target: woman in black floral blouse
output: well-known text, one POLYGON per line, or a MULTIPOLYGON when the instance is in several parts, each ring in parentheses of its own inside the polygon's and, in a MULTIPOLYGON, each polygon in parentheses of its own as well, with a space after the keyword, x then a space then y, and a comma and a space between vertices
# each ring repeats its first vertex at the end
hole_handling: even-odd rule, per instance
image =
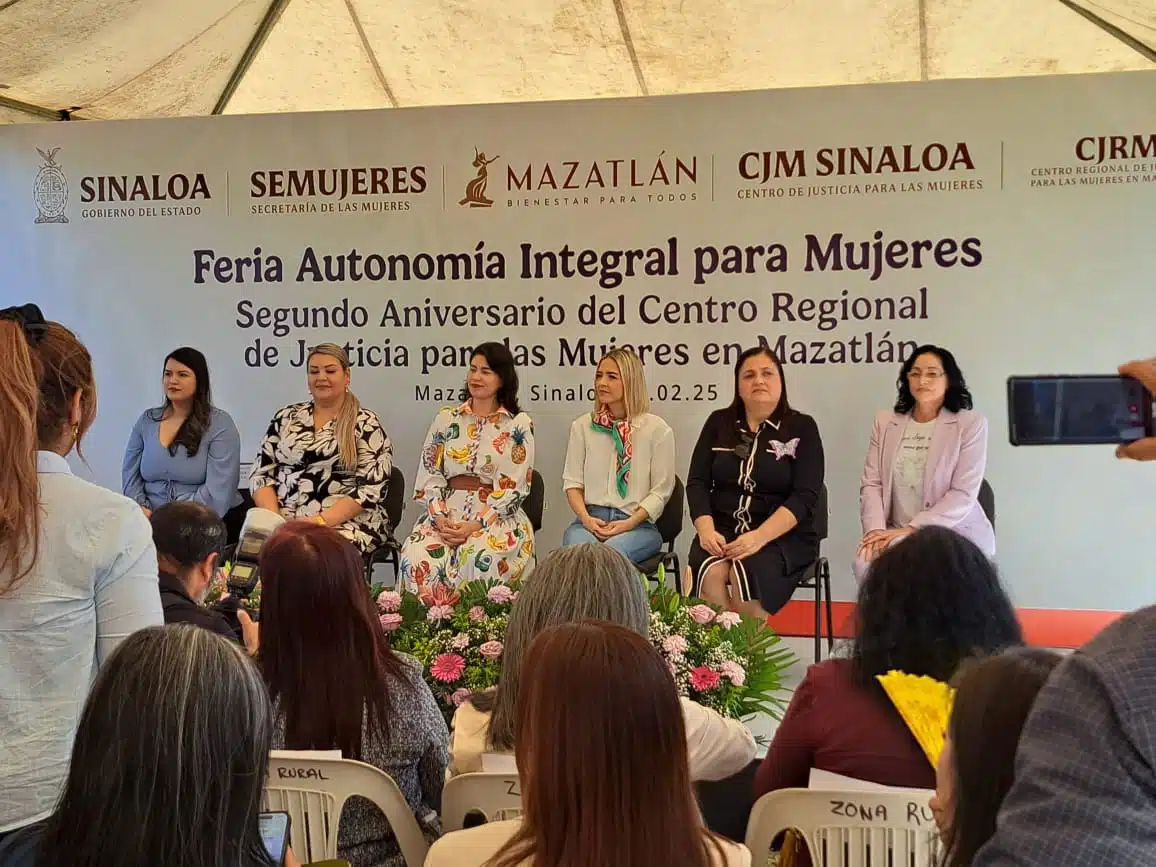
POLYGON ((271 422, 251 472, 250 487, 256 506, 277 512, 287 519, 303 519, 333 527, 365 553, 379 546, 391 533, 383 505, 392 467, 392 445, 376 413, 362 407, 350 388, 350 363, 343 348, 329 343, 313 347, 307 365, 311 401, 289 405, 278 411, 271 422))

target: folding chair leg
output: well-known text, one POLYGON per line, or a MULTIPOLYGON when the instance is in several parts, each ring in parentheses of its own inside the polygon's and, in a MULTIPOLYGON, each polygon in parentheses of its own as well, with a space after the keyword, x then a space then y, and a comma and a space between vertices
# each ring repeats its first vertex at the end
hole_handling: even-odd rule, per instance
POLYGON ((831 580, 829 562, 823 569, 823 578, 824 590, 826 597, 826 614, 828 646, 828 652, 829 656, 833 652, 834 644, 833 617, 833 605, 831 591, 831 580))
POLYGON ((816 663, 821 662, 821 624, 822 590, 823 584, 820 575, 816 571, 815 580, 814 630, 814 658, 816 663))

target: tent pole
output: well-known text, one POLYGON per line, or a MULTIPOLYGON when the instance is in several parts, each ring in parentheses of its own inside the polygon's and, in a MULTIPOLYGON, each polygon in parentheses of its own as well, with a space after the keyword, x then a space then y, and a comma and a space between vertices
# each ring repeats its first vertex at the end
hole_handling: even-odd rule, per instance
POLYGON ((211 114, 216 115, 222 114, 272 29, 290 0, 272 0, 266 13, 213 108, 211 114))
POLYGON ((1073 0, 1057 0, 1063 5, 1072 11, 1078 14, 1110 35, 1128 46, 1151 62, 1156 63, 1156 48, 1145 43, 1126 31, 1106 20, 1073 0))
POLYGON ((47 120, 62 121, 70 119, 66 112, 55 110, 24 102, 0 95, 0 108, 7 108, 47 120))

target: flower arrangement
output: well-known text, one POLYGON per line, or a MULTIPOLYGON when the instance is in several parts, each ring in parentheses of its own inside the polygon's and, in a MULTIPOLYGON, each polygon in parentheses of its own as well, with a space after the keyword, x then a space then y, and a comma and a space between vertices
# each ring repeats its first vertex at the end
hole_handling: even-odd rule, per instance
MULTIPOLYGON (((681 695, 739 720, 764 712, 778 719, 785 709, 783 676, 795 657, 775 632, 761 622, 730 612, 721 612, 699 600, 689 599, 666 587, 660 576, 659 588, 651 592, 649 638, 667 662, 681 695)), ((470 694, 496 686, 501 672, 503 642, 510 609, 518 597, 518 584, 471 582, 454 589, 436 584, 418 594, 374 587, 373 592, 381 613, 380 619, 394 649, 415 656, 424 666, 426 679, 447 718, 470 694)))

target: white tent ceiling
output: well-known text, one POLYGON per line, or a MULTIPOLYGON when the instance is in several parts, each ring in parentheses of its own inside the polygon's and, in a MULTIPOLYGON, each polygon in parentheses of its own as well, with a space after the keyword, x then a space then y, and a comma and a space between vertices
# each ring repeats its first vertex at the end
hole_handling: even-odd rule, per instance
POLYGON ((133 0, 0 0, 0 122, 349 109, 603 97, 931 79, 1156 69, 1156 0, 610 0, 271 0, 133 0))

